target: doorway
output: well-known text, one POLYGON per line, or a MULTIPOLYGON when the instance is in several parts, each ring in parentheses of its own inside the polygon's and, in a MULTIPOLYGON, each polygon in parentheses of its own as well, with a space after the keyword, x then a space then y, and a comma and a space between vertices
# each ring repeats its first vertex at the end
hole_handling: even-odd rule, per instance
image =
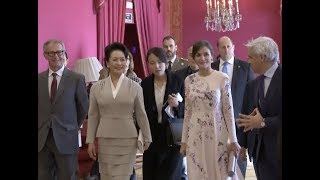
POLYGON ((139 77, 142 79, 146 78, 145 77, 141 60, 140 46, 138 36, 136 24, 125 24, 125 28, 124 43, 128 48, 130 52, 131 52, 133 56, 134 66, 134 71, 137 75, 139 77))

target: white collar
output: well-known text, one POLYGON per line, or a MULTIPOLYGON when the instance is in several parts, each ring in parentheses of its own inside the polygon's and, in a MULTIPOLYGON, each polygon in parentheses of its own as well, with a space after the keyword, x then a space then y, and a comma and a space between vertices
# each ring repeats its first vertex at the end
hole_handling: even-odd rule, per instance
MULTIPOLYGON (((62 77, 62 76, 65 66, 64 65, 57 71, 55 73, 61 77, 62 77)), ((48 76, 51 76, 54 71, 50 69, 50 68, 49 66, 49 71, 48 76)))
POLYGON ((172 66, 173 65, 177 57, 175 54, 174 56, 171 60, 167 60, 172 62, 172 66))
POLYGON ((225 61, 220 58, 219 57, 220 61, 220 66, 222 66, 224 62, 229 62, 227 63, 233 65, 234 63, 234 56, 232 56, 232 57, 225 61))
POLYGON ((278 63, 274 63, 264 74, 266 77, 272 78, 275 72, 278 67, 278 63))
POLYGON ((122 73, 120 76, 116 86, 115 88, 114 85, 112 82, 110 74, 108 77, 111 85, 111 86, 113 97, 114 98, 115 98, 119 90, 121 85, 124 78, 124 74, 122 73))

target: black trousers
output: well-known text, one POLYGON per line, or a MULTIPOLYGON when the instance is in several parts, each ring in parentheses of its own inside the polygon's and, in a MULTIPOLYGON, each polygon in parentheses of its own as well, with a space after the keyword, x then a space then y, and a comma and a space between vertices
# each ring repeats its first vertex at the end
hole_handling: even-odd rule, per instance
POLYGON ((151 144, 148 150, 144 152, 143 157, 143 179, 146 180, 181 180, 182 170, 183 156, 179 153, 180 147, 180 146, 175 145, 169 146, 164 144, 162 145, 154 143, 151 143, 151 144))

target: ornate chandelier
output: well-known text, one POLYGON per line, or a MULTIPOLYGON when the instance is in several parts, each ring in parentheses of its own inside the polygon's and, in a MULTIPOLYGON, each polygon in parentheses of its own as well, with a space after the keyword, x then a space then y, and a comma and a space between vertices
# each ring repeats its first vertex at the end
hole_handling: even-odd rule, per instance
POLYGON ((206 0, 207 13, 205 19, 204 19, 207 31, 210 29, 213 31, 219 31, 217 32, 223 31, 223 32, 236 30, 240 27, 240 23, 238 23, 242 20, 242 16, 239 12, 238 0, 235 0, 235 4, 236 8, 234 8, 233 4, 233 0, 227 0, 228 2, 228 6, 226 6, 226 0, 221 0, 221 3, 219 2, 220 0, 214 0, 214 7, 212 7, 212 0, 206 0))

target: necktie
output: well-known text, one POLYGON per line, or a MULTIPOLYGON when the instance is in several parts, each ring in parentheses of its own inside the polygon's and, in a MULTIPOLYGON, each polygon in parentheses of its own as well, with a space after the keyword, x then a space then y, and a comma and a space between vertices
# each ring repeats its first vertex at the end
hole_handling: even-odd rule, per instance
POLYGON ((264 83, 265 75, 261 75, 259 78, 259 90, 258 91, 259 95, 259 99, 263 99, 264 97, 264 83))
POLYGON ((264 96, 265 98, 264 93, 264 82, 265 76, 263 75, 262 74, 259 78, 258 83, 259 81, 258 88, 258 100, 259 110, 262 115, 264 115, 264 110, 263 112, 265 105, 266 102, 264 96))
POLYGON ((57 89, 57 79, 56 78, 57 74, 56 73, 52 73, 53 79, 51 85, 51 92, 50 99, 51 103, 52 103, 55 97, 57 89))
POLYGON ((228 62, 224 62, 223 65, 222 72, 226 74, 228 74, 227 66, 228 62))
POLYGON ((167 62, 169 63, 168 68, 168 70, 171 70, 172 62, 171 61, 167 62))

